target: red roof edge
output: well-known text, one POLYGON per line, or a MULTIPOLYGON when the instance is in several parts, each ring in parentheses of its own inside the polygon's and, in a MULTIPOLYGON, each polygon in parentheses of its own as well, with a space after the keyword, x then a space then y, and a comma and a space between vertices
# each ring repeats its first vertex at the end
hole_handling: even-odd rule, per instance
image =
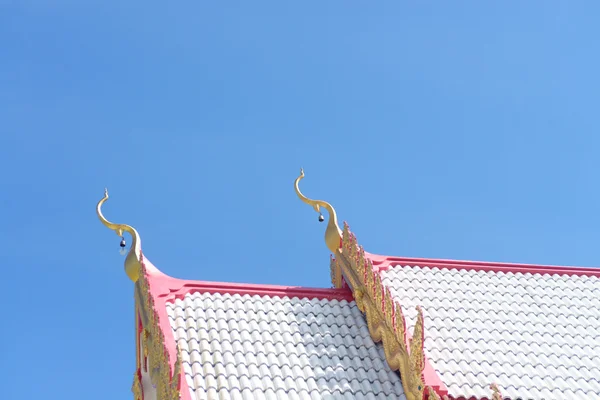
MULTIPOLYGON (((146 274, 146 278, 148 282, 149 294, 153 299, 154 309, 158 316, 158 323, 164 338, 164 345, 167 351, 169 361, 170 373, 172 374, 175 370, 175 366, 178 355, 175 339, 170 324, 167 312, 166 303, 166 299, 163 295, 163 286, 158 283, 155 278, 161 279, 165 275, 156 268, 149 260, 145 258, 140 249, 140 260, 142 265, 142 269, 146 274)), ((180 400, 192 400, 190 390, 182 367, 180 374, 180 383, 180 400)))
POLYGON ((380 271, 384 271, 395 265, 406 265, 428 267, 433 268, 433 267, 450 269, 467 270, 485 271, 509 273, 520 273, 560 275, 579 276, 593 276, 600 277, 600 268, 586 267, 559 266, 493 262, 471 261, 439 259, 420 258, 385 256, 380 255, 368 254, 369 259, 372 261, 374 266, 380 271))
POLYGON ((182 299, 186 294, 201 293, 210 293, 250 295, 254 295, 275 297, 276 296, 281 297, 336 300, 340 301, 345 300, 349 302, 354 300, 353 294, 349 288, 335 289, 337 288, 317 288, 290 286, 259 284, 233 283, 221 282, 201 281, 183 280, 171 277, 159 271, 156 267, 151 268, 147 268, 149 278, 153 283, 152 290, 158 297, 166 299, 165 302, 171 302, 177 299, 182 299))

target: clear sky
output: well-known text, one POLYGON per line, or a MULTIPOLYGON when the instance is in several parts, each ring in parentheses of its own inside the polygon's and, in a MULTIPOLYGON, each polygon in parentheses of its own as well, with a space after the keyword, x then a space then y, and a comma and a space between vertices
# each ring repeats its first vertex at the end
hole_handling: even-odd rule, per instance
POLYGON ((118 237, 99 223, 94 208, 106 185, 111 195, 104 212, 109 219, 138 228, 146 256, 166 274, 189 279, 329 287, 329 255, 315 211, 297 199, 292 186, 301 166, 305 168, 304 194, 330 201, 369 252, 393 255, 587 266, 600 265, 599 92, 599 3, 590 1, 466 2, 314 2, 203 2, 0 0, 0 131, 2 287, 0 294, 5 309, 0 338, 0 379, 5 399, 129 399, 134 368, 133 287, 124 272, 118 237))

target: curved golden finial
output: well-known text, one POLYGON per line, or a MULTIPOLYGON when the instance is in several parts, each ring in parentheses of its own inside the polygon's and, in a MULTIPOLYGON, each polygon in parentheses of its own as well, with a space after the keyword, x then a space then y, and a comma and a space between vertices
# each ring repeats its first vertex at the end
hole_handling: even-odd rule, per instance
POLYGON ((104 196, 98 203, 96 208, 97 214, 101 222, 108 228, 116 232, 117 235, 122 237, 124 232, 128 232, 132 238, 132 244, 125 261, 125 269, 126 273, 131 280, 135 282, 139 279, 141 264, 139 258, 141 246, 141 241, 139 235, 135 229, 129 225, 123 224, 116 224, 109 221, 104 217, 101 209, 103 204, 109 198, 107 189, 105 189, 104 196))
POLYGON ((304 177, 304 172, 302 168, 299 176, 295 181, 295 191, 299 198, 305 203, 312 206, 316 212, 321 213, 321 207, 326 209, 329 214, 329 218, 325 234, 325 242, 330 251, 335 254, 340 247, 342 232, 338 225, 336 212, 330 204, 321 200, 312 200, 303 195, 299 188, 299 183, 304 177))

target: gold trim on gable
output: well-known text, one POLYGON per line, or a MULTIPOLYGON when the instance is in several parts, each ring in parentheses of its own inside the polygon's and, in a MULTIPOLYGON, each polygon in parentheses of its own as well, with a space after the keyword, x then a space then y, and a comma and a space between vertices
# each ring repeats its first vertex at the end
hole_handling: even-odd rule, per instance
POLYGON ((357 304, 360 310, 365 313, 370 334, 375 342, 382 342, 387 362, 392 369, 400 372, 404 390, 408 400, 422 400, 425 390, 422 374, 424 367, 423 334, 423 313, 421 308, 417 307, 418 314, 411 340, 407 341, 406 323, 400 304, 393 300, 391 293, 382 283, 380 275, 374 270, 372 262, 365 255, 364 249, 358 245, 356 238, 349 230, 348 224, 344 224, 344 229, 342 235, 342 247, 336 254, 335 262, 352 290, 357 304))
MULTIPOLYGON (((146 316, 147 320, 141 336, 142 344, 144 351, 144 355, 148 357, 147 362, 147 368, 150 373, 151 380, 156 389, 157 396, 157 400, 180 400, 181 361, 179 348, 176 344, 176 349, 177 359, 175 360, 173 373, 171 375, 171 370, 169 357, 165 343, 165 339, 160 327, 158 314, 155 308, 154 301, 150 293, 146 270, 142 260, 139 280, 136 283, 136 289, 140 300, 138 304, 141 313, 146 316)), ((134 381, 133 391, 137 390, 137 385, 134 381)), ((137 374, 133 380, 139 381, 137 374)))
POLYGON ((143 392, 142 385, 141 381, 139 377, 138 371, 137 370, 134 374, 134 378, 132 386, 132 391, 134 395, 134 400, 143 400, 143 392))
MULTIPOLYGON (((444 395, 441 399, 440 397, 432 388, 428 386, 427 388, 428 390, 428 395, 427 400, 448 400, 451 398, 447 395, 444 395)), ((497 385, 498 384, 492 383, 489 388, 493 391, 492 392, 491 400, 504 400, 497 385)))
POLYGON ((490 386, 490 388, 492 391, 492 400, 503 400, 503 397, 501 393, 497 384, 496 383, 492 383, 490 386))
MULTIPOLYGON (((387 364, 394 370, 399 371, 405 394, 408 400, 446 400, 450 398, 446 395, 441 398, 431 386, 425 387, 422 375, 425 367, 424 342, 424 320, 422 307, 416 306, 417 317, 411 337, 407 337, 407 328, 401 305, 393 299, 389 288, 384 286, 379 272, 375 270, 371 260, 367 257, 363 248, 358 243, 355 237, 350 231, 348 226, 345 222, 342 234, 342 247, 332 259, 332 279, 334 270, 339 269, 352 291, 358 307, 365 314, 372 339, 376 342, 382 342, 387 364)), ((490 388, 493 392, 491 400, 504 400, 496 384, 491 384, 490 388)))
POLYGON ((335 259, 332 254, 330 257, 330 271, 332 286, 335 288, 342 288, 343 286, 343 277, 341 269, 337 263, 336 263, 335 259))
POLYGON ((443 398, 439 398, 441 397, 429 386, 427 386, 427 400, 447 400, 449 399, 447 395, 443 396, 443 398))

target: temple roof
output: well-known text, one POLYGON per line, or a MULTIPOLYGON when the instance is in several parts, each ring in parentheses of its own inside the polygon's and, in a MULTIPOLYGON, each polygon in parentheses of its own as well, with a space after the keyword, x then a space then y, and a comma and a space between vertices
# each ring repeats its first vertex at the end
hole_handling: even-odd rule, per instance
MULTIPOLYGON (((136 286, 142 329, 151 331, 141 348, 155 349, 148 354, 150 361, 140 363, 142 390, 151 390, 144 383, 144 371, 158 371, 167 387, 166 394, 156 398, 191 400, 220 398, 231 399, 406 399, 400 375, 388 367, 382 345, 373 341, 366 322, 349 289, 328 289, 181 280, 165 275, 141 255, 141 269, 136 286)), ((143 391, 134 385, 134 391, 143 391)))
POLYGON ((447 388, 450 395, 481 398, 487 395, 490 382, 501 382, 503 395, 513 399, 599 399, 600 389, 600 270, 588 270, 586 274, 574 274, 575 270, 546 270, 542 267, 509 265, 500 268, 487 265, 463 265, 453 261, 449 267, 439 260, 422 260, 421 262, 393 261, 380 269, 383 286, 389 287, 393 298, 403 306, 410 330, 417 316, 414 306, 421 305, 425 321, 425 354, 447 388))
POLYGON ((353 398, 388 398, 412 400, 469 399, 555 400, 600 398, 600 269, 422 259, 381 256, 365 251, 347 225, 340 230, 334 208, 325 201, 308 199, 298 189, 303 171, 294 183, 297 196, 319 213, 324 209, 330 213, 324 239, 332 254, 330 270, 334 288, 322 289, 177 280, 164 274, 143 257, 139 235, 130 225, 111 223, 102 216, 101 206, 108 198, 107 192, 96 210, 101 221, 120 236, 127 231, 134 237, 124 265, 127 275, 135 283, 138 354, 133 390, 138 400, 146 390, 154 393, 150 398, 191 400, 210 398, 353 398))
MULTIPOLYGON (((389 257, 360 252, 369 269, 362 270, 366 281, 382 288, 381 304, 391 299, 397 303, 395 320, 403 322, 411 354, 420 349, 412 346, 422 328, 424 360, 421 370, 422 387, 432 388, 427 399, 493 399, 532 400, 597 399, 600 392, 600 303, 600 270, 389 257), (490 396, 490 383, 501 383, 503 396, 490 396)), ((166 351, 174 355, 170 361, 173 381, 179 366, 182 372, 181 399, 192 400, 212 398, 267 399, 379 398, 408 399, 402 377, 389 354, 390 340, 382 342, 381 329, 375 327, 373 310, 355 301, 359 288, 325 289, 180 280, 164 275, 142 257, 141 286, 146 287, 162 333, 166 351)))
POLYGON ((400 376, 387 367, 382 347, 373 342, 363 317, 354 301, 320 298, 196 292, 166 303, 171 327, 180 350, 183 367, 192 399, 242 398, 263 399, 317 399, 328 398, 361 399, 405 399, 400 376))

